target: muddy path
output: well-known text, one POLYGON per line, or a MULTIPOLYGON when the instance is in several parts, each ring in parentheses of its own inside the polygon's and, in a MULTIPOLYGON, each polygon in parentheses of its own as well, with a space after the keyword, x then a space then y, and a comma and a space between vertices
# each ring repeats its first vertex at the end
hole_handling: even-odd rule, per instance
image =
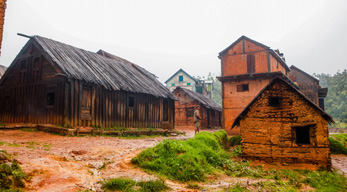
MULTIPOLYGON (((186 128, 178 128, 178 130, 187 132, 185 136, 169 137, 161 137, 138 139, 128 139, 113 137, 93 137, 89 136, 81 137, 65 137, 42 132, 29 132, 18 130, 0 130, 0 148, 5 150, 21 163, 22 169, 33 179, 27 185, 27 191, 73 192, 83 190, 102 191, 100 182, 106 179, 120 177, 128 177, 137 180, 145 181, 158 178, 157 176, 147 173, 136 167, 130 163, 131 159, 144 149, 155 146, 158 143, 165 139, 186 139, 194 136, 194 128, 190 127, 186 128)), ((232 185, 238 182, 249 184, 260 181, 247 178, 233 178, 225 176, 221 176, 206 183, 199 183, 199 185, 211 191, 232 185)), ((347 156, 333 156, 333 165, 345 172, 347 163, 347 156)), ((167 180, 166 182, 173 191, 195 191, 186 188, 186 184, 167 180)))

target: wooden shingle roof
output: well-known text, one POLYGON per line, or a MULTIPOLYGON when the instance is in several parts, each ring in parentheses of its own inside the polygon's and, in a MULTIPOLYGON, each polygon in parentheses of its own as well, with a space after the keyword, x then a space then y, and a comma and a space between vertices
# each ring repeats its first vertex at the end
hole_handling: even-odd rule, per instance
POLYGON ((111 58, 104 55, 84 50, 79 48, 46 38, 39 36, 32 36, 31 39, 37 42, 46 56, 56 64, 67 78, 71 78, 88 82, 100 85, 110 90, 122 90, 130 92, 149 94, 159 97, 175 99, 172 93, 162 84, 157 80, 155 76, 143 68, 124 59, 118 58, 111 58))
POLYGON ((199 93, 186 89, 179 87, 178 87, 172 92, 175 92, 179 90, 181 90, 189 96, 194 100, 200 103, 207 108, 219 111, 222 111, 222 107, 220 106, 215 102, 211 99, 199 93))

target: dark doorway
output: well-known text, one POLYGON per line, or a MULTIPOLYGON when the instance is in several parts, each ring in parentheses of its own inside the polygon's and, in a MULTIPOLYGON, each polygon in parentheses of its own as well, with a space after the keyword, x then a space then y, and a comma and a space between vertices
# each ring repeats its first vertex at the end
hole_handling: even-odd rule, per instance
POLYGON ((168 115, 169 111, 169 105, 168 107, 169 103, 168 99, 163 99, 163 121, 168 121, 169 119, 169 113, 168 115))

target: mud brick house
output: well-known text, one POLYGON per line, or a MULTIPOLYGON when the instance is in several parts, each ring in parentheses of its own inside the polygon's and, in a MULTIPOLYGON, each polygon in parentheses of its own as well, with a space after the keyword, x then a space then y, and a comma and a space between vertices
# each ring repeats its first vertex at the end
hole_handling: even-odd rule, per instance
POLYGON ((99 54, 81 49, 40 36, 32 36, 19 53, 0 81, 0 121, 6 123, 16 123, 53 124, 68 127, 82 126, 103 127, 155 127, 174 128, 174 95, 163 85, 157 80, 155 76, 144 69, 126 60, 107 53, 101 50, 99 54))
POLYGON ((197 92, 206 96, 210 98, 212 97, 212 81, 210 81, 198 80, 191 76, 186 72, 182 69, 179 69, 176 73, 172 75, 169 79, 165 81, 166 87, 170 89, 172 91, 176 89, 176 87, 179 87, 191 90, 192 91, 197 92))
POLYGON ((186 89, 178 87, 173 91, 174 94, 179 100, 175 102, 175 125, 182 126, 195 126, 193 120, 194 110, 196 107, 199 111, 201 119, 200 124, 202 128, 221 127, 221 114, 222 110, 219 105, 209 98, 199 93, 186 89))
POLYGON ((264 160, 270 162, 274 161, 278 162, 295 163, 309 163, 330 166, 331 164, 328 124, 334 122, 333 119, 314 103, 284 79, 278 77, 273 80, 255 97, 235 120, 232 127, 238 125, 241 129, 241 137, 242 157, 247 159, 256 160, 264 160))
POLYGON ((222 97, 223 101, 222 105, 223 109, 222 125, 230 134, 239 134, 239 129, 237 128, 230 131, 231 126, 235 119, 263 88, 275 77, 288 75, 289 69, 285 62, 283 55, 279 51, 275 51, 266 46, 245 36, 242 36, 225 49, 218 54, 221 61, 221 77, 218 77, 222 84, 222 97))
POLYGON ((293 65, 290 68, 289 76, 292 81, 297 85, 302 93, 314 103, 324 110, 324 98, 327 96, 328 88, 322 88, 319 84, 319 79, 316 78, 310 75, 298 68, 293 65))
POLYGON ((7 67, 0 65, 0 78, 1 78, 7 69, 7 67))

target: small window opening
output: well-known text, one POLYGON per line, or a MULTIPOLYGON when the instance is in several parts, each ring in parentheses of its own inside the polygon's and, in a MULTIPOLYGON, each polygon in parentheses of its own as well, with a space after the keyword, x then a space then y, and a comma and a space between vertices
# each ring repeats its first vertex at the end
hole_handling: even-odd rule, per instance
POLYGON ((187 108, 187 117, 193 117, 194 113, 194 108, 187 108))
POLYGON ((133 108, 135 104, 135 100, 133 96, 132 98, 131 95, 128 99, 128 107, 133 108))
POLYGON ((296 144, 310 144, 310 128, 309 126, 305 126, 303 127, 295 127, 296 139, 296 144))
POLYGON ((249 85, 247 84, 240 84, 242 85, 237 85, 237 92, 249 91, 249 85))
POLYGON ((276 107, 280 106, 281 102, 281 98, 277 97, 269 97, 269 106, 276 107))
POLYGON ((187 83, 187 85, 191 85, 191 83, 187 83))
POLYGON ((174 82, 173 84, 172 82, 171 86, 175 86, 174 82))
POLYGON ((55 98, 55 94, 53 93, 47 93, 47 105, 54 105, 55 98))
POLYGON ((180 82, 183 81, 183 76, 179 76, 179 80, 180 82))

